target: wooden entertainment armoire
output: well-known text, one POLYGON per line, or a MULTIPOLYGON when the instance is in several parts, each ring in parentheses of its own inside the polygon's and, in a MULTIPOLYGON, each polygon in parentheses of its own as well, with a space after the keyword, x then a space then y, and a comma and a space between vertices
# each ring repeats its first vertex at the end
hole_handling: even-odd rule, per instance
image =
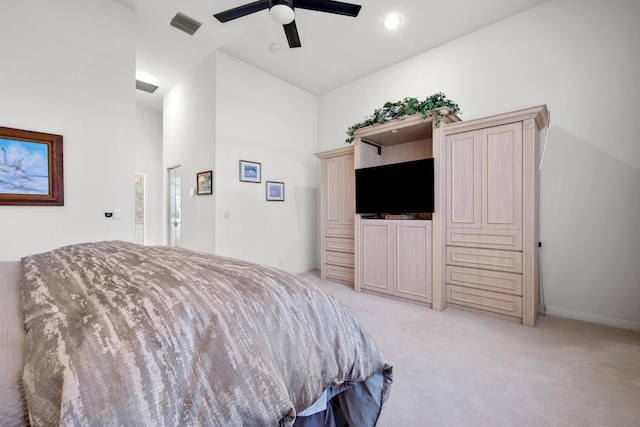
MULTIPOLYGON (((354 145, 317 154, 321 162, 321 278, 352 285, 355 290, 406 300, 429 306, 438 311, 453 306, 515 320, 532 327, 537 320, 539 301, 538 248, 539 243, 538 224, 540 133, 548 124, 548 111, 545 105, 463 122, 456 116, 443 117, 439 127, 421 114, 356 130, 354 145), (418 214, 416 219, 372 219, 355 213, 355 169, 422 159, 433 157, 434 161, 434 213, 418 214)), ((420 182, 406 183, 419 188, 420 182)))

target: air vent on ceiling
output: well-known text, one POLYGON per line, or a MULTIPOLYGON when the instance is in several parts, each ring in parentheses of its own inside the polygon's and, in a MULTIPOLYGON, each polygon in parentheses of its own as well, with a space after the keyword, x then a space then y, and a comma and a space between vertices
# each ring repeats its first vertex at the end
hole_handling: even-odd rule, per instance
POLYGON ((144 91, 149 93, 153 93, 157 88, 158 90, 158 86, 138 80, 136 80, 136 89, 144 91))
POLYGON ((201 25, 201 23, 179 12, 178 11, 170 22, 170 25, 176 28, 181 30, 190 35, 192 35, 198 30, 201 25))

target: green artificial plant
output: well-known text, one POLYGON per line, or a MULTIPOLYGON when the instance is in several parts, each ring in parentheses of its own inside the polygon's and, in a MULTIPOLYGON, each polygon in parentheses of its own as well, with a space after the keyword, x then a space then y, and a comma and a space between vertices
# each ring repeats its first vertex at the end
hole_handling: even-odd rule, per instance
POLYGON ((417 113, 422 113, 424 119, 431 118, 435 127, 440 127, 441 118, 460 113, 459 105, 448 99, 441 91, 428 97, 422 101, 412 97, 395 102, 386 102, 382 108, 376 109, 372 115, 367 118, 362 122, 355 124, 348 129, 346 142, 351 144, 354 140, 354 132, 358 129, 372 125, 384 123, 396 119, 402 119, 417 113), (449 111, 443 114, 440 110, 443 107, 447 107, 449 111))

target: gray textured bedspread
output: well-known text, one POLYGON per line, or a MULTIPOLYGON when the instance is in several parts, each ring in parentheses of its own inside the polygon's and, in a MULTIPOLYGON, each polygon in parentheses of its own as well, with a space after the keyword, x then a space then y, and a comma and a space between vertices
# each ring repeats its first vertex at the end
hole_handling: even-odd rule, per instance
POLYGON ((292 426, 297 413, 312 404, 329 385, 360 383, 375 374, 384 374, 384 383, 369 419, 373 426, 388 396, 393 370, 369 336, 341 304, 306 279, 272 268, 183 249, 141 246, 123 242, 103 242, 72 245, 22 259, 22 292, 24 319, 27 332, 27 355, 23 377, 32 425, 126 425, 292 426))

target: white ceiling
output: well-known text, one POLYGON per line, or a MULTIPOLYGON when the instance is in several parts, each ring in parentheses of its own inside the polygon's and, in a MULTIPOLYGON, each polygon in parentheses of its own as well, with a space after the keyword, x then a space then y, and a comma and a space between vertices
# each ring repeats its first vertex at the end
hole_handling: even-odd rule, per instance
POLYGON ((136 43, 136 70, 154 74, 159 89, 152 95, 137 90, 137 104, 162 110, 162 96, 191 70, 217 49, 311 93, 318 95, 508 17, 540 4, 548 0, 348 0, 362 6, 360 14, 355 18, 300 9, 296 9, 296 21, 302 48, 289 49, 283 27, 270 19, 267 9, 223 24, 212 15, 253 1, 245 0, 113 0, 136 11, 137 38, 136 43), (178 11, 203 24, 192 37, 168 24, 178 11), (392 32, 383 27, 383 19, 390 12, 400 13, 404 18, 400 28, 392 32), (274 42, 283 47, 275 53, 270 48, 274 42))

